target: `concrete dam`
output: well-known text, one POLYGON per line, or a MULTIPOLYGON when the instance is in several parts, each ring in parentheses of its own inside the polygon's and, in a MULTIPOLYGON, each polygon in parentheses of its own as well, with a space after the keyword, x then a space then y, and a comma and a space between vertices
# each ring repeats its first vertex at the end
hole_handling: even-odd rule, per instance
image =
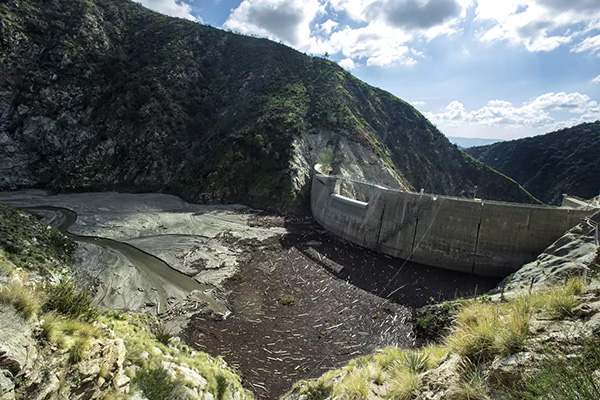
POLYGON ((543 206, 472 199, 403 191, 345 177, 324 175, 316 165, 312 181, 311 202, 312 214, 319 224, 333 233, 351 242, 386 255, 427 265, 481 275, 502 277, 518 270, 522 265, 535 259, 541 252, 584 218, 596 211, 596 207, 576 208, 543 206))

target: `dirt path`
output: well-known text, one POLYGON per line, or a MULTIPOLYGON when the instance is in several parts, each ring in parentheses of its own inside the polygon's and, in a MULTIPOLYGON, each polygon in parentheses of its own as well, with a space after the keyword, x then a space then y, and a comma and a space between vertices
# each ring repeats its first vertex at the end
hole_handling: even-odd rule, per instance
MULTIPOLYGON (((350 359, 372 352, 375 348, 387 345, 409 347, 413 344, 411 327, 408 322, 410 318, 410 307, 425 305, 430 298, 443 299, 491 289, 498 281, 408 263, 398 272, 402 261, 381 256, 341 240, 326 232, 310 219, 300 220, 296 219, 283 222, 289 233, 267 245, 255 248, 250 243, 247 247, 249 255, 240 268, 241 272, 228 282, 233 315, 223 321, 199 317, 193 320, 184 334, 184 339, 191 345, 215 355, 222 355, 228 363, 238 369, 244 378, 244 384, 261 398, 274 399, 286 392, 297 380, 317 377, 327 370, 341 366, 350 359), (383 292, 383 296, 393 292, 391 303, 373 294, 383 292)), ((278 223, 270 217, 257 217, 254 223, 263 224, 278 223)))

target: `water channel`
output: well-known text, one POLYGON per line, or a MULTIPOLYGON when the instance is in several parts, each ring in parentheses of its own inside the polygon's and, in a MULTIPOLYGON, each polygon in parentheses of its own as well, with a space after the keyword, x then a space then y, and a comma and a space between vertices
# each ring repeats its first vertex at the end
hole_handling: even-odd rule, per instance
POLYGON ((212 286, 199 283, 192 278, 172 268, 162 260, 135 247, 126 243, 101 237, 77 235, 69 232, 69 228, 77 221, 77 213, 66 208, 46 206, 27 207, 27 209, 45 218, 47 223, 54 226, 67 236, 77 242, 90 244, 113 250, 119 253, 129 261, 148 281, 156 291, 157 297, 157 310, 159 314, 166 311, 168 292, 164 289, 165 285, 170 285, 188 294, 193 292, 194 299, 200 301, 206 301, 215 313, 225 314, 228 310, 223 302, 211 295, 216 289, 212 286))

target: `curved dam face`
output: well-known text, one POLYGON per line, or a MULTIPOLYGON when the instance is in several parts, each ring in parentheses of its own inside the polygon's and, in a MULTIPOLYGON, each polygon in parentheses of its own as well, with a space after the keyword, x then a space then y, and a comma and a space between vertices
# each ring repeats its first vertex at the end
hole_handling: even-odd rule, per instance
POLYGON ((437 267, 488 276, 505 276, 517 270, 524 264, 531 261, 547 247, 578 223, 580 219, 593 213, 595 209, 587 210, 463 199, 437 195, 407 192, 386 188, 372 184, 333 176, 327 176, 315 171, 312 182, 311 207, 313 216, 324 228, 358 245, 395 257, 437 267), (352 196, 340 194, 341 188, 350 185, 352 196))

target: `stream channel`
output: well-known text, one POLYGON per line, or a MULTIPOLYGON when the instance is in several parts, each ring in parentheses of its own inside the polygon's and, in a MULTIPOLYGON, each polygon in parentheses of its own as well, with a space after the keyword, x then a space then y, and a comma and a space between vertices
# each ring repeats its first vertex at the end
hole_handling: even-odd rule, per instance
POLYGON ((66 208, 46 206, 26 207, 30 212, 40 215, 45 218, 46 222, 60 230, 64 234, 78 243, 86 243, 114 250, 127 259, 134 267, 138 269, 151 284, 156 291, 157 297, 157 314, 165 312, 167 304, 167 293, 163 288, 165 284, 171 285, 187 293, 191 293, 195 300, 207 302, 213 312, 223 314, 228 313, 228 309, 224 302, 211 295, 216 289, 212 286, 198 283, 192 278, 172 268, 162 260, 131 245, 102 237, 77 235, 69 232, 69 228, 77 221, 77 213, 66 208))

